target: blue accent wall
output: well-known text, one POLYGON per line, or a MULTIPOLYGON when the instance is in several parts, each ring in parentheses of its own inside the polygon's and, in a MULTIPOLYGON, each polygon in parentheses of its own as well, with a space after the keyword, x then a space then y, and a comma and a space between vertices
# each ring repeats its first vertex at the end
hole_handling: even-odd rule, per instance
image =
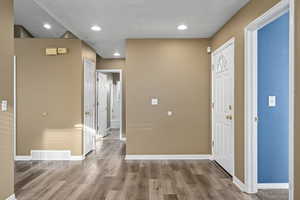
POLYGON ((289 49, 289 15, 288 12, 273 22, 267 25, 258 31, 258 114, 259 118, 258 129, 258 183, 288 183, 288 150, 289 139, 288 134, 289 110, 288 112, 289 104, 289 49), (276 107, 268 107, 268 96, 276 96, 277 103, 276 107))

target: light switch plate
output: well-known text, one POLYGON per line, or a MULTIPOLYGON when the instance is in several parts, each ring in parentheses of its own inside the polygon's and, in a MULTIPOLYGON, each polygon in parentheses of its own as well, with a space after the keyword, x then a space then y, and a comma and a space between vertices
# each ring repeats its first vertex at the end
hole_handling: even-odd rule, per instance
POLYGON ((6 100, 2 100, 1 105, 1 110, 2 112, 6 112, 8 109, 8 101, 6 100))
POLYGON ((151 104, 154 105, 158 105, 159 101, 158 102, 158 98, 152 98, 151 100, 151 104))
POLYGON ((172 111, 168 111, 168 116, 172 116, 173 114, 173 112, 172 111))
POLYGON ((269 102, 268 103, 269 107, 276 107, 276 96, 269 96, 269 102))

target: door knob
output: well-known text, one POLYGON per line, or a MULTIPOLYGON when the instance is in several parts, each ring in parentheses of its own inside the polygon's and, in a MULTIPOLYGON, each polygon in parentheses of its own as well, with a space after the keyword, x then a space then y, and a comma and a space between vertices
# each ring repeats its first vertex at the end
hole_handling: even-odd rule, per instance
POLYGON ((228 115, 227 114, 226 119, 231 120, 233 119, 232 115, 228 115))

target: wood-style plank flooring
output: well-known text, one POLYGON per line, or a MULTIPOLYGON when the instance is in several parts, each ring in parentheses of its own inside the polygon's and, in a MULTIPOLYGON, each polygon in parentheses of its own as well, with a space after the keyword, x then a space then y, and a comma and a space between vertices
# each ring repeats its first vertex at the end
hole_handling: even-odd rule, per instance
POLYGON ((15 169, 15 191, 18 200, 110 200, 286 200, 285 196, 280 193, 281 197, 272 192, 263 199, 258 196, 249 196, 239 191, 232 183, 231 179, 221 168, 211 161, 124 161, 125 149, 125 144, 114 137, 117 131, 102 140, 99 140, 97 144, 97 150, 89 155, 84 161, 36 161, 16 162, 15 169))

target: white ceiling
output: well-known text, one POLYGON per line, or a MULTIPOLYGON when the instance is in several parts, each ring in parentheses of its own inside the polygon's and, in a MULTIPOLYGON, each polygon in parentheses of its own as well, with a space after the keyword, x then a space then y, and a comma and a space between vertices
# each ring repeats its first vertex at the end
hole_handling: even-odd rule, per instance
POLYGON ((15 0, 16 23, 24 26, 37 37, 56 37, 61 35, 65 30, 69 30, 93 46, 102 57, 107 58, 112 58, 115 51, 120 51, 121 57, 125 57, 125 39, 130 38, 205 38, 210 37, 216 32, 242 7, 250 0, 15 0), (175 28, 180 24, 184 24, 188 25, 189 29, 184 31, 179 31, 175 28), (94 32, 89 29, 93 25, 98 25, 102 27, 102 31, 98 32, 94 32), (51 31, 43 29, 42 25, 45 22, 50 23, 53 27, 51 31))
POLYGON ((66 29, 59 23, 50 16, 32 0, 14 0, 15 18, 15 24, 22 25, 28 30, 36 37, 43 37, 47 38, 58 37, 62 36, 66 29), (48 23, 52 25, 52 29, 50 30, 46 30, 43 26, 44 23, 48 23))

